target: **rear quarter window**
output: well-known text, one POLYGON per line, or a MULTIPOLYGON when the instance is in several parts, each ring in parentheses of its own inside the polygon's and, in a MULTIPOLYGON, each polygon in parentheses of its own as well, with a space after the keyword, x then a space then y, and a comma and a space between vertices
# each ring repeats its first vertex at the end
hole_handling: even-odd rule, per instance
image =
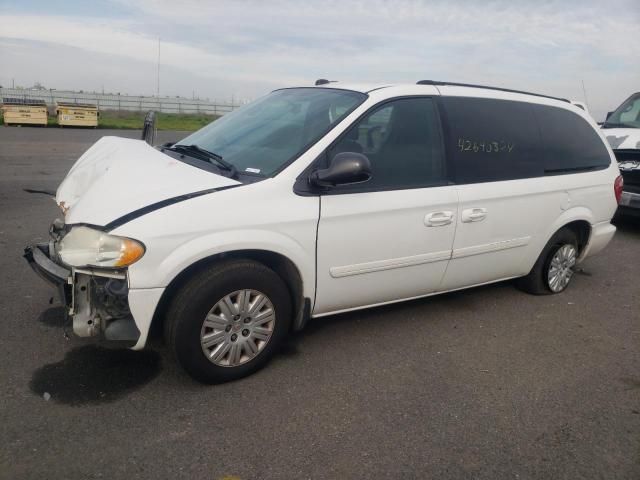
POLYGON ((610 165, 610 157, 603 140, 589 123, 583 118, 574 112, 561 108, 536 104, 532 105, 545 147, 542 159, 545 175, 554 174, 569 173, 584 170, 604 169, 610 165))

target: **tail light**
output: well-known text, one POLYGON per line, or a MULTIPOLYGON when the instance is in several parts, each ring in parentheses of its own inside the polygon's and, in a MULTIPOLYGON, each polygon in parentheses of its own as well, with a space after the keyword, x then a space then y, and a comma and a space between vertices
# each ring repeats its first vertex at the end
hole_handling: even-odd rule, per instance
POLYGON ((616 179, 614 183, 614 191, 616 200, 619 205, 620 203, 623 190, 623 178, 620 174, 616 179))

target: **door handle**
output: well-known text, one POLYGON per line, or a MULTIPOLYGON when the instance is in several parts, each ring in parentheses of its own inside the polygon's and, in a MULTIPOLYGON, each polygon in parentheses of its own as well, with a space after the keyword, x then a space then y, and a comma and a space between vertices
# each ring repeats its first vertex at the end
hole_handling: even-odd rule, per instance
POLYGON ((444 226, 452 223, 453 219, 453 211, 441 211, 439 212, 434 212, 426 215, 424 221, 426 226, 432 227, 439 226, 444 226))
POLYGON ((481 221, 485 219, 487 215, 487 212, 486 208, 469 208, 471 209, 466 209, 462 211, 461 220, 462 222, 467 223, 481 221))

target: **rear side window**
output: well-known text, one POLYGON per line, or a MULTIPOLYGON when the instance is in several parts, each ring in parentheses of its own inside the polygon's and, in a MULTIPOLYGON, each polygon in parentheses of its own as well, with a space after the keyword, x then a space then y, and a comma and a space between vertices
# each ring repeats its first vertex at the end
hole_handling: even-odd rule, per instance
POLYGON ((342 187, 336 190, 356 190, 361 191, 401 189, 423 187, 441 184, 444 180, 444 158, 439 117, 433 99, 417 97, 398 99, 385 103, 368 113, 351 127, 340 140, 328 150, 328 159, 332 159, 337 153, 350 152, 362 153, 369 158, 372 169, 372 178, 366 183, 342 187))
POLYGON ((448 147, 453 165, 453 175, 456 183, 472 183, 498 181, 544 176, 543 166, 540 160, 542 152, 540 135, 531 106, 524 102, 479 98, 457 97, 443 97, 442 101, 449 128, 448 147))
POLYGON ((610 163, 609 154, 602 139, 587 121, 575 113, 561 108, 532 104, 544 143, 545 149, 543 160, 545 174, 556 174, 595 169, 606 168, 610 163))

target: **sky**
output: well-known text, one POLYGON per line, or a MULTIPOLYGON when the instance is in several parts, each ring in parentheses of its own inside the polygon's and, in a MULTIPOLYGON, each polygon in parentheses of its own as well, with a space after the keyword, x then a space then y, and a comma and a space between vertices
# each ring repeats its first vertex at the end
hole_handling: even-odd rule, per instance
POLYGON ((357 0, 273 0, 265 1, 253 0, 90 0, 0 0, 0 86, 32 86, 36 81, 49 88, 151 95, 157 92, 158 44, 160 38, 160 95, 248 101, 279 87, 310 85, 318 78, 366 84, 412 83, 424 79, 492 85, 542 93, 582 101, 586 99, 593 116, 600 121, 632 93, 640 90, 640 0, 491 1, 357 0))

